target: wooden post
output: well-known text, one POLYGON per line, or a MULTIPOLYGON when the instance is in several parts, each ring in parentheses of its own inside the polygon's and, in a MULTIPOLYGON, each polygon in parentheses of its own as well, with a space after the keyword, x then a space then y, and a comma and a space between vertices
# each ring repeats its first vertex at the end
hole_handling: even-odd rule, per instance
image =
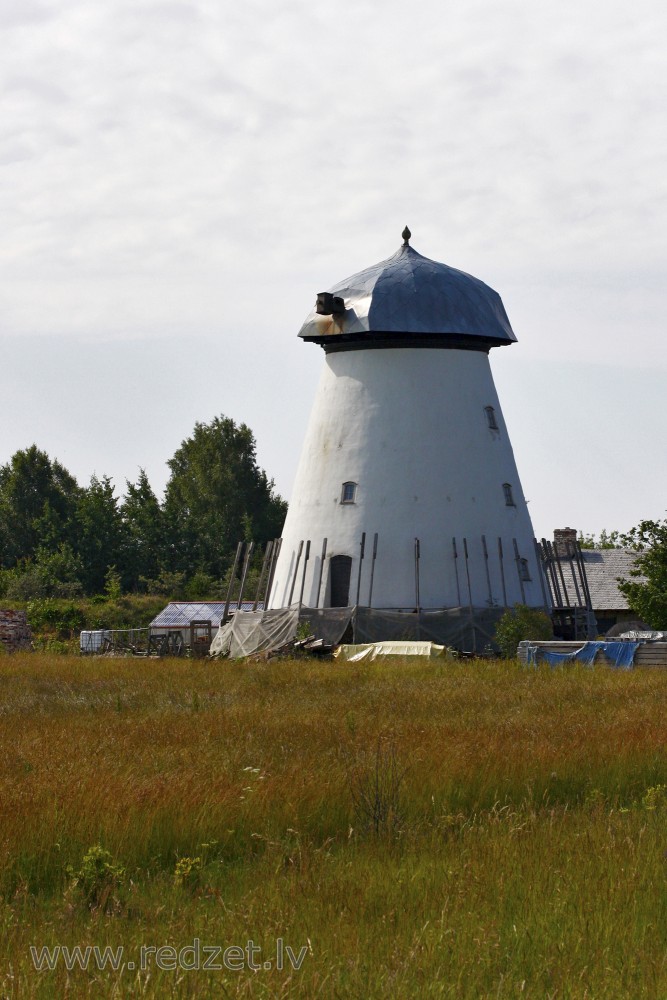
POLYGON ((416 609, 419 614, 420 611, 420 575, 419 571, 420 555, 420 542, 418 538, 414 538, 414 552, 415 574, 415 589, 416 609))
POLYGON ((565 606, 561 595, 554 563, 555 559, 552 552, 551 543, 543 538, 542 545, 547 557, 547 565, 549 574, 548 579, 549 579, 555 606, 558 608, 564 608, 565 606))
POLYGON ((267 609, 270 599, 278 557, 282 546, 282 537, 275 540, 267 582, 264 602, 265 610, 267 609))
POLYGON ((230 579, 227 596, 223 613, 221 624, 225 624, 227 620, 229 612, 229 608, 234 580, 240 557, 243 545, 243 542, 239 542, 237 546, 235 559, 230 577, 230 579))
POLYGON ((562 585, 564 600, 568 608, 570 608, 571 604, 565 581, 560 555, 556 546, 549 544, 553 552, 558 573, 562 585))
POLYGON ((456 540, 453 536, 452 541, 453 553, 455 573, 456 582, 457 596, 458 607, 461 607, 461 599, 460 584, 458 570, 458 556, 456 542, 456 540))
POLYGON ((245 556, 237 607, 237 612, 241 612, 241 606, 244 589, 250 561, 254 547, 254 542, 252 541, 248 543, 245 556))
POLYGON ((588 584, 587 576, 580 543, 577 540, 574 544, 574 549, 576 556, 581 580, 586 602, 586 606, 589 611, 593 611, 592 601, 588 584))
POLYGON ((362 531, 360 546, 360 550, 358 574, 356 598, 356 606, 359 605, 362 565, 365 552, 365 545, 366 533, 362 531))
POLYGON ((370 581, 368 603, 369 609, 372 605, 372 596, 374 577, 375 561, 376 561, 378 541, 378 534, 377 531, 374 535, 372 558, 370 581))
POLYGON ((420 625, 421 608, 420 607, 420 542, 418 538, 415 538, 414 543, 415 575, 415 591, 416 601, 417 623, 417 639, 419 642, 421 636, 420 625))
POLYGON ((303 548, 303 540, 301 540, 299 544, 295 568, 288 602, 288 606, 291 606, 298 572, 300 561, 301 556, 303 548))
POLYGON ((319 604, 323 574, 327 548, 327 538, 323 538, 323 542, 319 574, 316 601, 315 607, 318 608, 319 604))
POLYGON ((534 540, 534 544, 538 570, 543 600, 544 610, 547 615, 549 612, 549 602, 547 598, 545 583, 545 578, 542 555, 542 550, 536 538, 534 540))
POLYGON ((503 597, 503 605, 506 609, 508 607, 504 566, 504 562, 502 540, 500 536, 498 538, 498 549, 501 577, 503 597))
MULTIPOLYGON (((574 553, 571 549, 569 543, 566 543, 567 556, 570 567, 575 593, 577 606, 586 607, 586 595, 581 592, 575 571, 575 562, 576 558, 574 553)), ((578 562, 577 564, 577 570, 579 570, 578 562)))
POLYGON ((482 535, 482 540, 483 552, 485 563, 485 567, 488 591, 489 595, 489 607, 493 607, 493 597, 492 590, 489 567, 489 557, 485 535, 482 535))
POLYGON ((463 541, 468 592, 470 620, 472 636, 472 652, 476 654, 476 634, 474 622, 474 615, 472 599, 471 586, 469 567, 469 560, 467 542, 467 540, 464 536, 463 541))
POLYGON ((252 609, 254 613, 257 609, 267 568, 270 563, 271 554, 273 547, 275 541, 271 540, 267 544, 263 561, 255 599, 252 609))
POLYGON ((517 571, 520 587, 522 600, 522 604, 526 604, 524 582, 522 576, 522 570, 518 546, 516 538, 513 538, 513 544, 517 571))
POLYGON ((305 552, 301 585, 299 599, 299 605, 301 606, 303 600, 303 596, 305 585, 305 581, 307 565, 309 559, 311 543, 309 539, 306 544, 306 548, 305 552))

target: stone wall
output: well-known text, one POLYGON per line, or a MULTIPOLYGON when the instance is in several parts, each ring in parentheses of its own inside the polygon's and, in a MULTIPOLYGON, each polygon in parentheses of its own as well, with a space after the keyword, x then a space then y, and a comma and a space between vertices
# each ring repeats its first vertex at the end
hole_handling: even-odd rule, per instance
POLYGON ((24 611, 7 610, 0 610, 0 651, 11 652, 22 650, 31 650, 32 634, 24 611))

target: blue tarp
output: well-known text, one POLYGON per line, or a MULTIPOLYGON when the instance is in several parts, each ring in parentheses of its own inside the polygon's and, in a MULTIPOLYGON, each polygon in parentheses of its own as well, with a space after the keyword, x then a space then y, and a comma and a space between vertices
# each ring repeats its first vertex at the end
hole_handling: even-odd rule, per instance
POLYGON ((578 649, 568 653, 554 652, 539 646, 527 646, 527 663, 534 664, 541 662, 545 662, 552 666, 558 666, 570 662, 576 661, 592 666, 599 651, 602 651, 612 666, 627 669, 632 668, 636 651, 642 643, 638 642, 617 641, 589 641, 578 649))

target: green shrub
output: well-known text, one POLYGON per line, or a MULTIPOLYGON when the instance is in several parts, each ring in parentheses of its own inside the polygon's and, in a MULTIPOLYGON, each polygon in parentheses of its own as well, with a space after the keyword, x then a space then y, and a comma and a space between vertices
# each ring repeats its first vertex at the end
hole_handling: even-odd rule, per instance
POLYGON ((115 863, 110 852, 99 845, 94 845, 85 854, 78 870, 68 867, 67 872, 71 880, 69 891, 71 896, 75 895, 82 899, 90 909, 102 909, 106 911, 118 905, 117 893, 125 880, 125 868, 115 863))
POLYGON ((122 588, 121 577, 115 566, 110 566, 105 575, 105 593, 108 599, 112 601, 116 601, 120 599, 122 595, 122 588))
POLYGON ((198 856, 196 857, 183 857, 178 860, 175 868, 174 879, 174 885, 189 889, 197 888, 200 882, 203 867, 202 858, 198 856))
POLYGON ((0 585, 2 595, 12 601, 25 601, 46 597, 73 597, 81 595, 82 587, 79 577, 82 570, 81 560, 74 553, 68 544, 62 543, 56 551, 51 551, 41 546, 36 551, 34 559, 23 559, 10 569, 3 570, 0 585))
POLYGON ((645 810, 650 811, 663 810, 667 802, 667 787, 663 784, 658 784, 648 788, 642 800, 642 805, 645 810))
POLYGON ((186 599, 191 601, 206 600, 221 600, 221 588, 220 581, 201 569, 196 571, 187 583, 182 591, 186 599))
POLYGON ((3 595, 10 601, 22 601, 43 598, 49 594, 49 582, 42 567, 32 564, 22 564, 10 570, 6 570, 4 574, 3 595))
POLYGON ((55 632, 59 638, 67 639, 72 637, 74 633, 81 631, 85 626, 85 616, 80 605, 72 601, 65 601, 49 597, 29 600, 26 607, 28 622, 33 632, 40 632, 44 631, 55 632))
POLYGON ((508 609, 499 620, 496 627, 495 638, 496 643, 503 657, 511 658, 516 656, 519 643, 525 640, 548 640, 553 638, 553 626, 550 618, 545 612, 520 604, 516 604, 513 609, 508 609))

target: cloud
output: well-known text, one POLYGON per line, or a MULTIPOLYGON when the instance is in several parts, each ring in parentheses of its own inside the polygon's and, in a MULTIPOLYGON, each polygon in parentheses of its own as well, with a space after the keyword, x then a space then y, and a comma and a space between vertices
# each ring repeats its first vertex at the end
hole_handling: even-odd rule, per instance
MULTIPOLYGON (((315 0, 252 0, 236 6, 205 0, 186 3, 72 0, 45 3, 24 0, 0 11, 4 105, 0 128, 0 260, 5 280, 0 296, 0 322, 4 334, 118 342, 211 335, 226 343, 226 363, 243 378, 261 349, 271 354, 296 333, 316 291, 392 253, 407 222, 417 250, 479 276, 500 291, 520 339, 521 358, 548 365, 556 355, 584 363, 600 359, 623 368, 630 349, 636 364, 666 369, 661 318, 666 310, 664 233, 667 214, 664 41, 667 13, 655 0, 627 4, 566 0, 558 5, 520 0, 423 3, 315 0)), ((268 401, 274 388, 270 381, 259 389, 268 401)))

